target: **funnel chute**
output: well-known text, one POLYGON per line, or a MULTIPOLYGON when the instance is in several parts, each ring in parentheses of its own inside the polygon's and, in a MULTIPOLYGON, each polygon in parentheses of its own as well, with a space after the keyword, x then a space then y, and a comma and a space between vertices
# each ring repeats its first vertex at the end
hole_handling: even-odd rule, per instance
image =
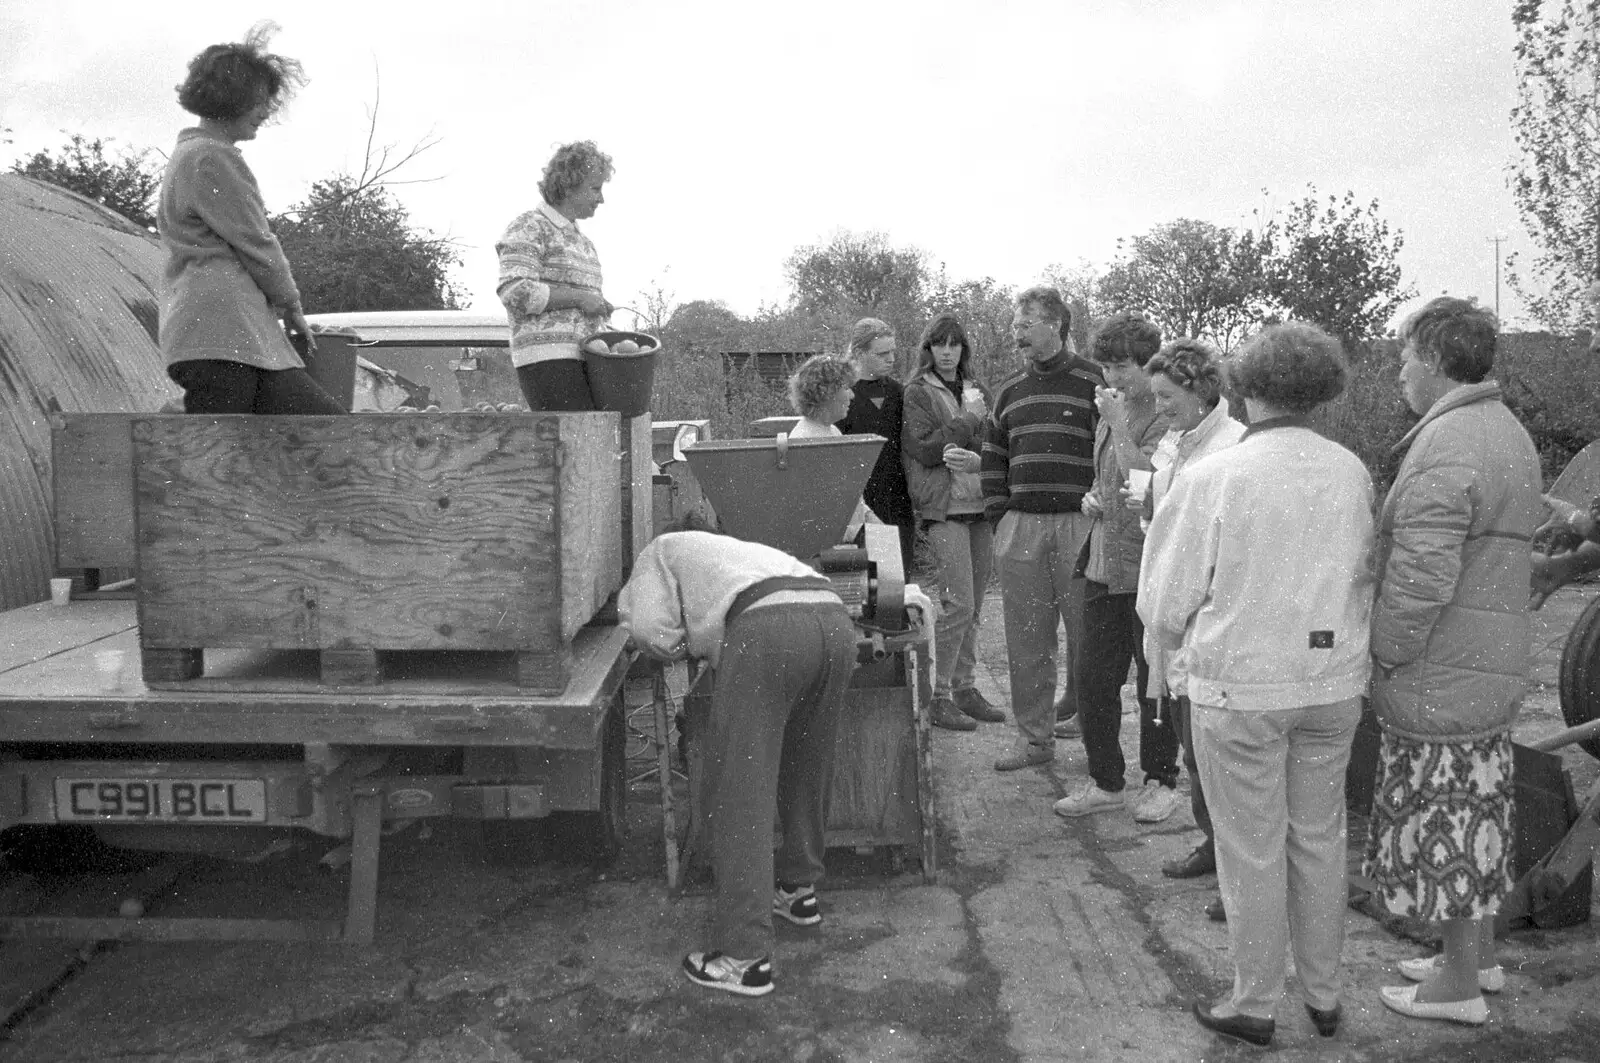
POLYGON ((708 440, 684 449, 685 458, 726 532, 738 538, 773 546, 806 561, 840 542, 885 440, 879 435, 858 435, 791 440, 784 434, 774 439, 708 440))

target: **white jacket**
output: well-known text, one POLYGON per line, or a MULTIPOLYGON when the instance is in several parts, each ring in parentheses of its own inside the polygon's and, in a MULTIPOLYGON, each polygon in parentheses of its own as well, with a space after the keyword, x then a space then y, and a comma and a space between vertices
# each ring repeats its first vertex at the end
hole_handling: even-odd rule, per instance
MULTIPOLYGON (((1159 509, 1177 475, 1201 459, 1234 445, 1244 434, 1245 426, 1231 415, 1228 403, 1224 398, 1194 428, 1183 432, 1172 430, 1162 441, 1151 461, 1155 468, 1149 493, 1153 511, 1159 509)), ((1169 652, 1159 645, 1151 632, 1146 631, 1143 640, 1149 675, 1146 696, 1153 698, 1186 696, 1187 692, 1183 671, 1183 653, 1169 652)), ((1150 563, 1149 545, 1146 539, 1141 570, 1150 563)))
POLYGON ((688 531, 659 535, 638 554, 631 577, 618 596, 619 621, 643 650, 660 658, 679 659, 686 655, 707 660, 713 668, 719 664, 727 612, 740 592, 765 579, 782 576, 819 576, 817 571, 788 554, 772 547, 706 532, 688 531))
POLYGON ((1284 419, 1253 426, 1237 445, 1198 461, 1176 478, 1153 519, 1137 603, 1139 615, 1160 646, 1184 651, 1188 696, 1195 704, 1249 711, 1282 710, 1335 702, 1365 694, 1370 674, 1369 641, 1374 584, 1368 567, 1373 538, 1373 489, 1366 469, 1354 455, 1295 420, 1284 419))

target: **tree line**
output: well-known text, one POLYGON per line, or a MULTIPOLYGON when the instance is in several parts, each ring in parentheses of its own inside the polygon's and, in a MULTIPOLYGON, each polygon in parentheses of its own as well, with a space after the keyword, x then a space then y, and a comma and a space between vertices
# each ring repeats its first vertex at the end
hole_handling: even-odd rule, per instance
MULTIPOLYGON (((1323 197, 1313 187, 1286 209, 1258 219, 1254 227, 1228 228, 1193 219, 1176 219, 1125 240, 1104 270, 1087 263, 1050 267, 1043 279, 1072 296, 1085 320, 1124 308, 1145 311, 1168 333, 1206 338, 1225 351, 1256 326, 1286 317, 1310 319, 1352 345, 1373 338, 1413 290, 1401 282, 1398 260, 1403 236, 1380 216, 1376 201, 1360 202, 1352 192, 1323 197)), ((1511 13, 1518 98, 1509 115, 1519 151, 1506 167, 1510 191, 1536 249, 1528 262, 1508 256, 1508 280, 1536 321, 1554 330, 1592 323, 1600 310, 1600 0, 1516 0, 1511 13)), ((962 316, 987 354, 1001 335, 1012 289, 989 278, 954 281, 926 251, 893 246, 882 233, 842 234, 827 243, 797 248, 784 265, 793 292, 790 302, 743 319, 714 302, 691 303, 672 312, 661 290, 643 294, 648 325, 672 331, 690 349, 828 349, 845 318, 870 314, 890 320, 910 339, 930 314, 949 309, 962 316)), ((464 294, 451 272, 461 264, 454 242, 415 225, 392 188, 394 170, 434 143, 426 140, 393 161, 387 148, 373 151, 371 130, 361 173, 338 173, 313 184, 304 199, 272 219, 299 281, 308 312, 455 308, 464 294)), ((109 139, 73 135, 57 152, 39 151, 10 165, 13 172, 70 188, 152 230, 161 168, 149 149, 111 152, 109 139)))
MULTIPOLYGON (((1226 228, 1195 219, 1177 219, 1120 242, 1116 259, 1103 269, 1088 262, 1050 266, 1034 281, 1055 286, 1074 309, 1076 342, 1082 350, 1093 323, 1121 310, 1149 316, 1168 335, 1201 338, 1225 353, 1262 325, 1291 318, 1313 321, 1352 347, 1379 337, 1399 306, 1416 292, 1402 281, 1398 258, 1404 238, 1381 217, 1377 202, 1359 203, 1353 193, 1325 197, 1310 187, 1301 199, 1249 229, 1226 228)), ((862 317, 879 317, 896 328, 904 362, 926 322, 941 311, 955 313, 971 333, 980 375, 997 380, 1012 368, 1009 327, 1016 287, 988 278, 956 281, 926 249, 894 245, 886 234, 843 232, 822 243, 798 247, 783 264, 790 302, 744 318, 714 300, 687 303, 657 322, 672 349, 685 352, 842 350, 851 324, 862 317)), ((658 288, 645 302, 658 307, 669 301, 658 288)))
MULTIPOLYGON (((463 293, 452 272, 461 262, 454 242, 414 224, 392 187, 394 171, 436 143, 426 139, 396 158, 391 147, 373 147, 370 141, 360 172, 342 172, 313 183, 304 199, 269 219, 292 267, 307 314, 371 310, 431 310, 460 308, 463 293)), ((153 234, 163 165, 151 149, 115 149, 107 139, 73 134, 60 149, 38 151, 11 164, 11 172, 60 186, 99 203, 153 234)))

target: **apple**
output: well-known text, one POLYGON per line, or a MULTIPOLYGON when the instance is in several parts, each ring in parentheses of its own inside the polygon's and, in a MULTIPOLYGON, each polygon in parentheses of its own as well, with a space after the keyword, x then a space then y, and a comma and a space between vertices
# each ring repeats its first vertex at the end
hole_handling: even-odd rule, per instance
POLYGON ((634 354, 640 352, 640 347, 638 343, 630 339, 625 339, 615 344, 611 349, 611 353, 616 354, 634 354))
POLYGON ((597 338, 590 340, 584 347, 587 352, 601 355, 610 353, 610 350, 604 340, 597 338))

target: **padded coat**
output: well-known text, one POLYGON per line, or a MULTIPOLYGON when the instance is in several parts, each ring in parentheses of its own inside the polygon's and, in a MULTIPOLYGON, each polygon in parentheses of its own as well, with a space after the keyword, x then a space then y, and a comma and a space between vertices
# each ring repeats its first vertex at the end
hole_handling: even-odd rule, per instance
POLYGON ((1539 456, 1528 434, 1501 400, 1499 385, 1491 382, 1459 387, 1441 398, 1395 448, 1406 455, 1379 514, 1374 570, 1379 582, 1372 624, 1372 651, 1376 664, 1372 694, 1375 713, 1385 728, 1413 739, 1457 742, 1491 736, 1508 730, 1525 690, 1530 662, 1529 586, 1531 538, 1541 516, 1539 456))

